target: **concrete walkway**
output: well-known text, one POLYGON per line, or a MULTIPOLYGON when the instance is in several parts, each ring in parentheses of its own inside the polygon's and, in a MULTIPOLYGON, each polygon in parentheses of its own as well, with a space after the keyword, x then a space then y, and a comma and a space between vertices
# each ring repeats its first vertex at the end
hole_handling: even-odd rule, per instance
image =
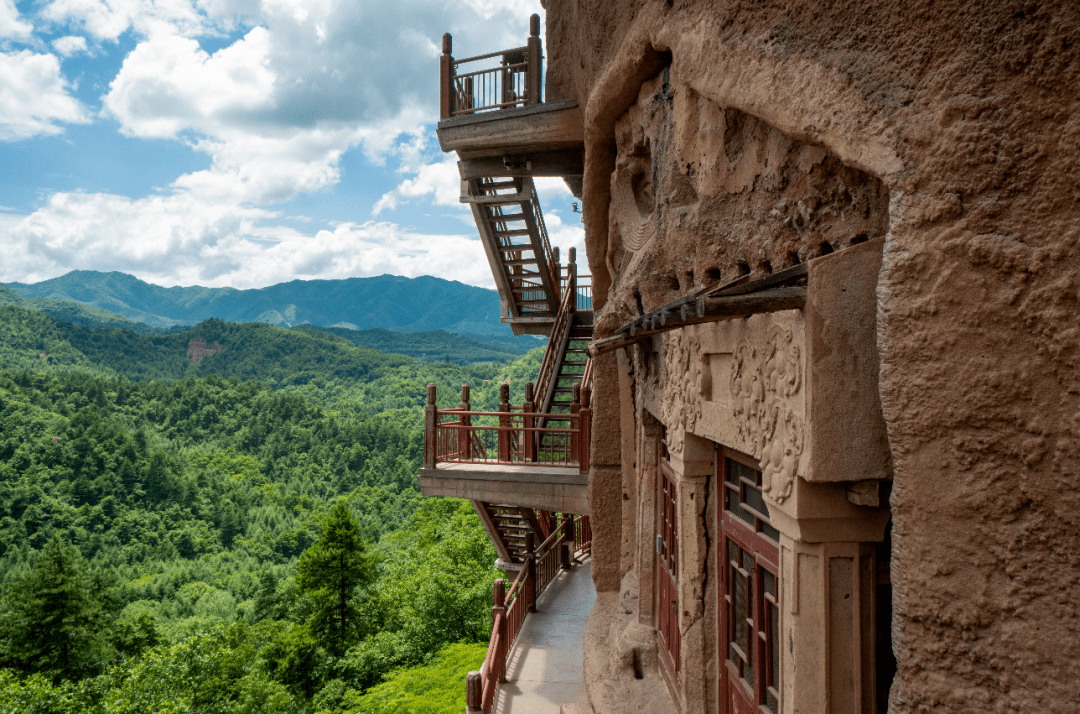
POLYGON ((591 578, 591 558, 584 563, 558 575, 537 601, 537 611, 527 616, 507 664, 507 681, 499 687, 494 709, 495 714, 559 714, 560 705, 579 704, 579 711, 587 711, 583 672, 583 641, 587 618, 596 596, 591 578))

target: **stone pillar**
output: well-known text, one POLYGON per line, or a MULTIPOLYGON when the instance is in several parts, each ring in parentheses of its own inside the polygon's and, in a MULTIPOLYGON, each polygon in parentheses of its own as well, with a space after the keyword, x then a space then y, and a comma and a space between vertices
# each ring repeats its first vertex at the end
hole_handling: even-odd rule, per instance
POLYGON ((782 666, 781 677, 783 710, 785 714, 819 713, 826 714, 872 714, 875 710, 874 628, 875 615, 875 558, 873 544, 852 542, 805 543, 782 536, 781 553, 782 613, 782 666))
POLYGON ((638 623, 651 627, 655 625, 654 600, 652 594, 656 588, 656 556, 655 535, 658 456, 661 433, 660 423, 648 412, 641 409, 641 421, 639 426, 636 453, 637 473, 637 503, 638 507, 637 520, 640 526, 637 548, 635 569, 639 582, 638 623))
POLYGON ((632 407, 634 386, 631 362, 626 350, 621 349, 617 351, 620 404, 627 407, 620 409, 622 483, 621 501, 623 530, 622 535, 620 577, 624 576, 634 568, 635 563, 639 528, 650 530, 636 519, 638 507, 638 449, 635 411, 632 407))
MULTIPOLYGON (((671 450, 671 466, 676 478, 679 542, 679 574, 677 586, 679 601, 679 626, 682 637, 680 655, 682 664, 679 683, 683 714, 705 714, 709 679, 707 663, 712 660, 716 634, 705 630, 705 586, 707 579, 710 537, 706 518, 711 477, 714 473, 715 446, 712 442, 688 433, 684 436, 682 450, 671 450)), ((669 431, 677 427, 668 424, 669 431)))
POLYGON ((617 591, 620 586, 621 573, 622 509, 621 424, 619 382, 616 356, 609 353, 594 359, 592 403, 594 407, 591 431, 591 451, 588 493, 590 513, 593 520, 592 573, 596 592, 617 591))

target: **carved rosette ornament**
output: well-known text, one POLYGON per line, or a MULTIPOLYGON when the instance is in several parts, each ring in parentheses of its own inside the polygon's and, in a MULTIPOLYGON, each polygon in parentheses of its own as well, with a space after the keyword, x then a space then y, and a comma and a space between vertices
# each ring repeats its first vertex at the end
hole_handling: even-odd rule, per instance
POLYGON ((763 474, 763 491, 782 504, 790 495, 796 478, 804 443, 803 422, 792 407, 792 398, 797 396, 802 387, 801 350, 794 342, 791 328, 775 325, 769 329, 762 351, 747 339, 742 340, 734 352, 730 387, 733 398, 733 411, 742 448, 753 455, 762 454, 760 463, 763 474))
POLYGON ((661 380, 661 420, 667 427, 667 447, 671 453, 681 453, 685 442, 685 435, 688 430, 693 432, 701 415, 701 401, 702 371, 699 340, 694 336, 684 336, 683 330, 670 332, 666 337, 666 351, 661 380))

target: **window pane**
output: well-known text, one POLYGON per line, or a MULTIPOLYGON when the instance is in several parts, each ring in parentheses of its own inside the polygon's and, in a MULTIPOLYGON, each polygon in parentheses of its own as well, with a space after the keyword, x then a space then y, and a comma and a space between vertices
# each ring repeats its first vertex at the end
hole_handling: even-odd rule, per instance
POLYGON ((726 488, 726 501, 725 508, 738 518, 752 526, 755 522, 754 516, 742 508, 739 502, 739 497, 737 492, 726 488))
POLYGON ((767 570, 763 570, 763 593, 771 595, 775 598, 777 594, 776 589, 776 578, 772 573, 767 570))
POLYGON ((760 521, 760 533, 778 543, 779 543, 779 531, 771 525, 764 521, 760 521))
POLYGON ((748 507, 752 509, 765 518, 769 518, 770 514, 766 503, 760 490, 743 482, 742 491, 742 499, 748 507))
POLYGON ((769 630, 767 640, 768 655, 770 662, 770 676, 768 684, 779 691, 779 615, 779 611, 777 606, 771 603, 767 603, 768 614, 769 618, 769 630))
POLYGON ((729 562, 733 564, 738 564, 738 548, 734 541, 727 539, 728 558, 729 562))
POLYGON ((735 587, 733 613, 733 621, 734 631, 732 640, 744 652, 748 651, 748 638, 747 615, 748 606, 747 595, 747 579, 739 570, 733 569, 733 580, 735 587))

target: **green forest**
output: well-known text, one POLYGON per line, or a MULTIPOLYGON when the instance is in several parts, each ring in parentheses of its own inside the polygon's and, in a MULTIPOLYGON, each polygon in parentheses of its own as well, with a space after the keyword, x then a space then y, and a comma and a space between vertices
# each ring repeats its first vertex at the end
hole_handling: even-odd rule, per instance
POLYGON ((209 320, 186 333, 150 335, 76 325, 11 305, 0 309, 0 712, 352 713, 459 712, 464 708, 464 673, 481 665, 489 632, 494 550, 468 501, 423 498, 417 490, 425 384, 437 383, 441 405, 457 404, 460 384, 470 383, 476 407, 494 408, 500 382, 510 382, 513 401, 521 401, 526 380, 534 378, 543 352, 539 348, 516 360, 469 366, 384 354, 323 332, 209 320), (218 349, 196 360, 188 350, 192 338, 218 349))

